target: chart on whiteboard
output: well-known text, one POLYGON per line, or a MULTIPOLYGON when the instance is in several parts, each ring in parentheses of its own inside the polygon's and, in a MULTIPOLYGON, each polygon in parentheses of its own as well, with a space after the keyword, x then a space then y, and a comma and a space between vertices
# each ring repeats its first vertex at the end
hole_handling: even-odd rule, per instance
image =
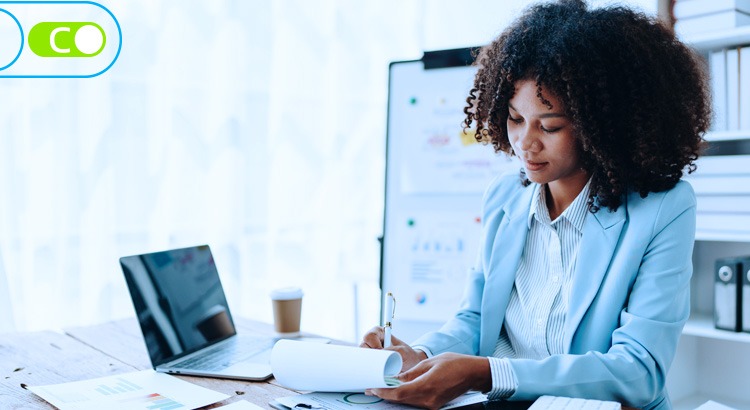
POLYGON ((442 212, 420 212, 412 214, 405 212, 400 216, 402 223, 395 227, 395 232, 403 246, 392 251, 390 269, 402 274, 393 276, 389 282, 390 288, 398 290, 398 300, 397 317, 401 319, 415 319, 431 321, 442 321, 454 313, 458 307, 467 272, 476 257, 476 250, 481 228, 479 215, 461 214, 446 211, 442 212))

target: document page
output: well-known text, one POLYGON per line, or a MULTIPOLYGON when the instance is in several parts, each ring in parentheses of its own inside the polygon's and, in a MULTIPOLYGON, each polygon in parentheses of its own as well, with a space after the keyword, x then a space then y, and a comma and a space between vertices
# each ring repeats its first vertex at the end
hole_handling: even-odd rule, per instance
POLYGON ((395 377, 401 370, 402 360, 399 354, 392 351, 287 340, 280 340, 274 346, 271 356, 271 365, 274 376, 279 383, 294 390, 332 392, 361 392, 369 388, 394 387, 400 383, 395 377))
POLYGON ((52 385, 27 387, 34 393, 61 410, 116 409, 128 410, 147 409, 194 409, 226 399, 227 395, 204 388, 169 375, 151 370, 137 372, 80 381, 52 385))
MULTIPOLYGON (((269 404, 278 409, 284 410, 291 409, 302 410, 306 409, 347 410, 402 410, 413 409, 416 408, 408 405, 389 402, 374 396, 367 396, 362 393, 310 393, 299 395, 279 398, 269 404)), ((446 410, 454 408, 487 401, 486 395, 478 392, 469 392, 445 404, 440 410, 446 410)))

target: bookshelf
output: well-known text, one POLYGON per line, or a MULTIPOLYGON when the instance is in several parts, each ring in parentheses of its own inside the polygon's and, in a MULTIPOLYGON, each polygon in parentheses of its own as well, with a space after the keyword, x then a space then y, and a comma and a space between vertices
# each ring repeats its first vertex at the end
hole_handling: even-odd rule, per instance
POLYGON ((692 315, 689 321, 686 325, 683 331, 683 335, 720 340, 731 341, 745 343, 750 343, 750 333, 739 332, 740 333, 721 330, 714 327, 712 315, 700 314, 701 313, 692 315))
MULTIPOLYGON (((713 328, 713 309, 714 263, 717 258, 731 256, 750 255, 750 224, 742 219, 750 216, 750 191, 746 185, 750 178, 750 155, 731 155, 699 158, 697 172, 685 179, 693 184, 698 200, 698 217, 695 248, 693 256, 694 272, 691 284, 691 317, 685 327, 674 362, 667 379, 667 384, 675 409, 694 409, 709 400, 739 409, 750 409, 750 392, 747 388, 747 382, 750 378, 750 333, 738 333, 713 328)), ((738 28, 687 36, 680 38, 705 56, 712 50, 750 45, 750 25, 738 28)), ((710 142, 750 140, 750 130, 733 130, 707 133, 706 140, 710 142)))

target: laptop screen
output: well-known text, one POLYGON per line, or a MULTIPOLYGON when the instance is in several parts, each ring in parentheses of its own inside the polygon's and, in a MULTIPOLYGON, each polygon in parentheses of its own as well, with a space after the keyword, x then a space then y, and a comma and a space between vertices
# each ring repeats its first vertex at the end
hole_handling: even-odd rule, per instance
POLYGON ((151 360, 154 367, 195 351, 236 334, 235 328, 210 248, 205 245, 119 258, 151 360))

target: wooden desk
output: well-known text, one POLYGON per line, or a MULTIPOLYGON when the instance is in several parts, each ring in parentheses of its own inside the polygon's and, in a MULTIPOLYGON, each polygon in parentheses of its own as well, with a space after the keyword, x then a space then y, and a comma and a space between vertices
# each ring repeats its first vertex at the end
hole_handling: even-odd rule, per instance
MULTIPOLYGON (((52 384, 89 379, 152 368, 137 321, 133 318, 93 326, 65 329, 63 334, 49 331, 0 335, 0 409, 54 409, 52 405, 22 387, 52 384)), ((209 409, 241 400, 246 400, 264 408, 272 408, 267 404, 272 399, 292 395, 295 391, 282 387, 272 378, 264 382, 252 382, 224 379, 184 376, 175 376, 192 383, 229 395, 228 399, 202 408, 209 409)), ((272 325, 245 319, 234 319, 239 332, 273 335, 272 325)), ((530 403, 498 404, 496 408, 527 408, 530 403)))
MULTIPOLYGON (((55 409, 50 404, 22 387, 52 384, 96 378, 147 369, 151 366, 138 324, 134 318, 94 326, 65 329, 63 334, 50 331, 10 334, 0 334, 0 409, 55 409)), ((190 382, 229 395, 228 399, 204 408, 209 409, 241 400, 246 400, 264 408, 271 408, 267 403, 275 398, 291 395, 296 393, 279 385, 273 378, 265 382, 251 382, 223 379, 183 376, 175 376, 190 382)), ((244 319, 234 319, 239 332, 255 332, 259 334, 273 334, 272 325, 244 319)))

